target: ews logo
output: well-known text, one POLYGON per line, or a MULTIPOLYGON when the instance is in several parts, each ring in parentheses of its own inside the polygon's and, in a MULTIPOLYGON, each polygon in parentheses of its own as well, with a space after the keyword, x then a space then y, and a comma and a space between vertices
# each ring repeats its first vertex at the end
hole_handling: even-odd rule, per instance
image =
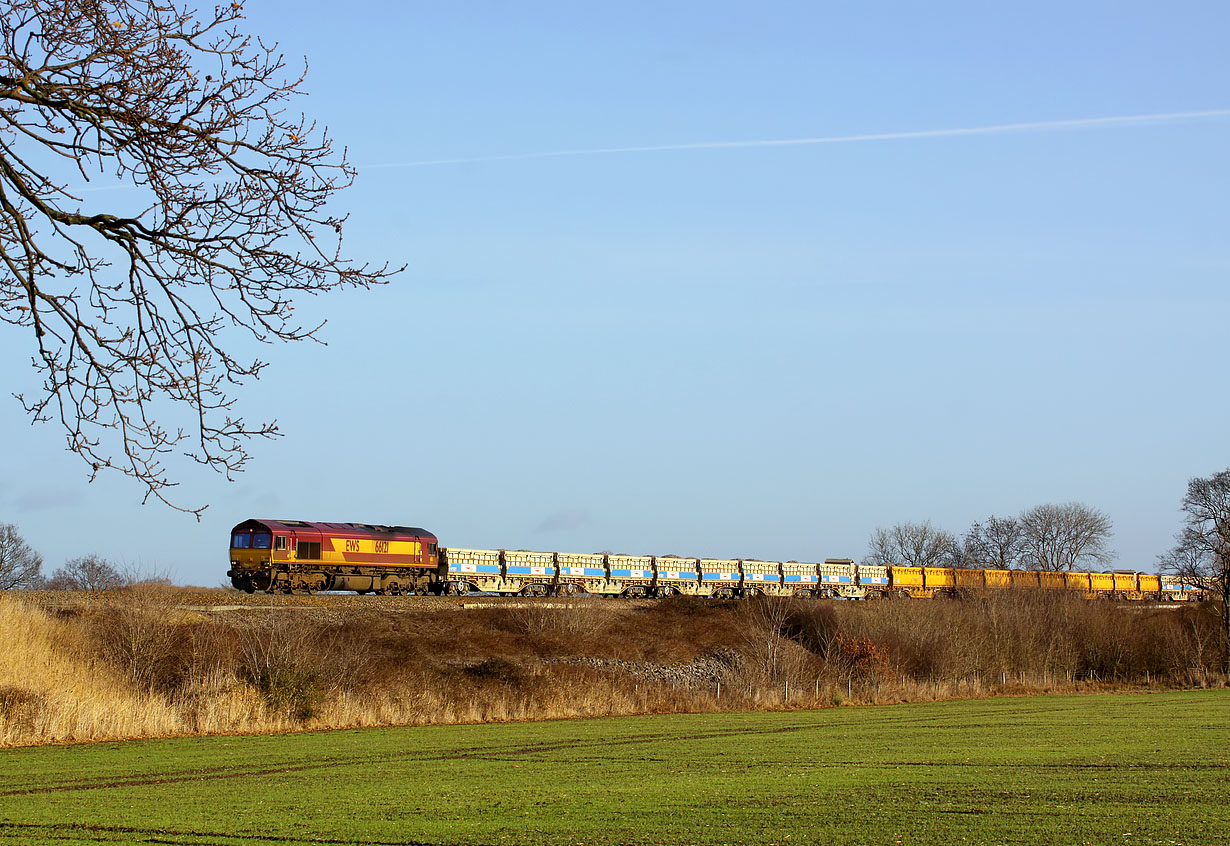
POLYGON ((390 542, 385 540, 365 541, 357 539, 347 539, 345 542, 345 553, 358 553, 369 552, 375 554, 388 554, 390 550, 390 542), (370 549, 364 549, 365 544, 370 545, 370 549))

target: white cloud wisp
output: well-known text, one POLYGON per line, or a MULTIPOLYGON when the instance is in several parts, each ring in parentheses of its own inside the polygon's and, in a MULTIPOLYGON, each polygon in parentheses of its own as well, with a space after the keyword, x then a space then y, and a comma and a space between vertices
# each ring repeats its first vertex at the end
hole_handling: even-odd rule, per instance
POLYGON ((616 154, 698 150, 776 147, 830 144, 1004 134, 1044 131, 1065 131, 1098 128, 1110 128, 1162 124, 1230 116, 1230 109, 1210 110, 1016 123, 972 127, 784 139, 702 142, 656 145, 576 149, 458 158, 433 159, 359 166, 360 170, 406 168, 616 154))

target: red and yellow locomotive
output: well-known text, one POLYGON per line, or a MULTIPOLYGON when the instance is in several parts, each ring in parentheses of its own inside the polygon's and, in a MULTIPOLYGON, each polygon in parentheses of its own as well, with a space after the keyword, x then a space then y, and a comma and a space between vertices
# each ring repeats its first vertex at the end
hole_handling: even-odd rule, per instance
POLYGON ((259 590, 269 592, 355 591, 361 593, 394 594, 424 592, 435 579, 440 564, 437 537, 421 528, 350 523, 324 523, 249 519, 234 527, 231 534, 229 575, 232 585, 249 593, 259 590))

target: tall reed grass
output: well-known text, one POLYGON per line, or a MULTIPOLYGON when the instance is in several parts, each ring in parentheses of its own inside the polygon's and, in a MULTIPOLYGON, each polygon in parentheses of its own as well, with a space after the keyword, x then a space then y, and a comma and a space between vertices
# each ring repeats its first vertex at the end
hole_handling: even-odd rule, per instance
POLYGON ((728 709, 806 707, 1065 691, 1087 688, 1226 684, 1216 673, 1216 608, 1156 609, 1040 593, 1008 592, 948 601, 859 603, 773 600, 718 602, 681 598, 645 606, 585 599, 425 612, 280 606, 214 613, 186 610, 175 589, 148 587, 92 597, 62 608, 40 608, 11 592, 0 598, 0 746, 154 736, 266 732, 366 726, 494 721, 728 709))

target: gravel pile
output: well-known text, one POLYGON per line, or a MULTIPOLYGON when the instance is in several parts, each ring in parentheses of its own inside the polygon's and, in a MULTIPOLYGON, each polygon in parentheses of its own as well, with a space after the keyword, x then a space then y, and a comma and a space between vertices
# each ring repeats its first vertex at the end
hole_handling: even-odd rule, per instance
POLYGON ((613 659, 583 657, 552 659, 547 662, 591 667, 595 669, 619 673, 636 678, 671 684, 688 688, 705 688, 726 680, 729 675, 737 669, 740 657, 731 650, 717 650, 696 658, 689 663, 663 665, 646 662, 636 662, 613 659))

